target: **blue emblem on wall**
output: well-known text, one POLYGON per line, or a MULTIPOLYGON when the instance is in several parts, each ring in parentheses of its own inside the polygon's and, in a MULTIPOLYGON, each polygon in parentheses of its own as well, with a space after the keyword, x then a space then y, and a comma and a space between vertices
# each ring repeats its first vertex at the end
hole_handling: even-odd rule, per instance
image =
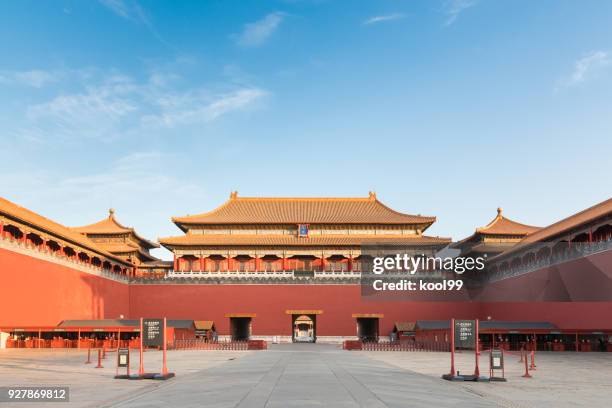
POLYGON ((309 228, 308 224, 299 224, 298 229, 298 236, 301 237, 308 237, 309 228))

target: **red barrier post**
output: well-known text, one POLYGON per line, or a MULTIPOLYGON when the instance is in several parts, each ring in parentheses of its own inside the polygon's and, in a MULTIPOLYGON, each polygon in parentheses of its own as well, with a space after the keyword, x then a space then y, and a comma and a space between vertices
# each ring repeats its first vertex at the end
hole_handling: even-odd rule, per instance
POLYGON ((144 375, 143 354, 143 319, 141 316, 140 321, 140 349, 139 356, 140 354, 139 374, 140 376, 144 375))
POLYGON ((163 324, 163 359, 162 374, 163 376, 167 376, 168 372, 167 367, 167 358, 166 360, 167 344, 166 333, 167 321, 166 317, 164 317, 163 324))
POLYGON ((106 359, 106 346, 107 345, 103 344, 102 353, 102 359, 106 359))
POLYGON ((474 376, 478 378, 480 376, 479 367, 479 319, 476 319, 475 322, 475 367, 474 376))
POLYGON ((529 378, 533 377, 529 374, 528 365, 528 358, 525 354, 524 362, 525 366, 525 374, 521 377, 525 378, 529 378))
POLYGON ((103 368, 102 364, 101 363, 101 359, 102 353, 101 349, 98 349, 98 365, 94 368, 103 368))
POLYGON ((91 362, 91 347, 88 347, 88 352, 87 359, 85 363, 86 364, 90 364, 91 362))
POLYGON ((453 317, 451 320, 451 366, 450 377, 454 377, 456 372, 455 369, 455 358, 454 360, 455 354, 454 356, 455 350, 455 320, 453 317))
POLYGON ((505 378, 505 366, 504 351, 502 347, 501 351, 502 357, 502 362, 504 362, 504 364, 502 364, 502 378, 505 378))
POLYGON ((536 369, 535 362, 535 353, 532 349, 531 356, 531 361, 530 370, 534 370, 536 369))

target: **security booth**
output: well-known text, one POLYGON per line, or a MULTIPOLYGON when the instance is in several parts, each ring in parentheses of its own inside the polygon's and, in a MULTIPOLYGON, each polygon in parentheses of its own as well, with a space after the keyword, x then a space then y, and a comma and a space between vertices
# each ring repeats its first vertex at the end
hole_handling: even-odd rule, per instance
MULTIPOLYGON (((0 328, 0 332, 8 333, 2 347, 10 348, 98 348, 115 349, 119 347, 125 347, 136 348, 140 347, 140 325, 139 320, 129 319, 84 319, 80 320, 63 320, 55 327, 22 327, 0 328)), ((193 320, 167 320, 166 337, 170 346, 176 338, 195 339, 195 328, 193 320)))
MULTIPOLYGON (((507 351, 510 350, 518 351, 522 348, 531 349, 535 347, 541 349, 543 344, 544 336, 555 330, 556 326, 549 322, 511 321, 504 321, 484 320, 479 322, 479 348, 484 349, 499 348, 507 351)), ((417 340, 422 341, 447 342, 450 331, 450 322, 446 320, 420 320, 416 322, 416 333, 417 340)))
POLYGON ((416 334, 415 328, 416 322, 395 322, 393 330, 391 334, 392 342, 405 343, 414 342, 416 334))
POLYGON ((195 330, 195 334, 194 332, 196 338, 203 339, 208 342, 213 342, 216 336, 216 328, 213 321, 196 320, 194 322, 195 330))

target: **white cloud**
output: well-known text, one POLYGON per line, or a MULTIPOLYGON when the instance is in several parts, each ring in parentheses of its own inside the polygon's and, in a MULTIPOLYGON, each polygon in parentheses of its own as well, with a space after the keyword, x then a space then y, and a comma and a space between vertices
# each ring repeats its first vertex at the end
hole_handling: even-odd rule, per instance
POLYGON ((128 225, 136 227, 142 235, 154 240, 160 236, 176 235, 176 227, 167 219, 171 215, 182 214, 181 204, 177 204, 176 197, 188 197, 196 202, 206 202, 207 198, 204 186, 191 180, 184 174, 173 174, 164 164, 180 161, 180 157, 175 155, 158 151, 137 151, 110 161, 103 169, 67 175, 56 170, 36 170, 35 166, 29 171, 12 171, 7 168, 0 172, 0 183, 6 193, 10 192, 10 199, 35 211, 43 211, 40 207, 43 202, 44 211, 42 214, 68 226, 78 226, 97 221, 104 216, 106 209, 116 208, 121 221, 128 225), (155 203, 154 207, 142 203, 155 203), (166 222, 151 222, 151 220, 161 220, 166 222))
POLYGON ((136 22, 142 23, 150 26, 150 22, 144 10, 137 1, 113 0, 99 0, 100 3, 119 17, 136 22))
POLYGON ((375 16, 374 16, 367 19, 361 24, 365 25, 369 25, 396 20, 405 18, 406 16, 405 14, 401 13, 393 13, 391 14, 375 16))
POLYGON ((57 82, 59 79, 57 73, 37 69, 26 71, 0 72, 0 82, 7 84, 16 84, 28 86, 36 88, 40 88, 50 83, 57 82))
POLYGON ((219 95, 212 98, 210 96, 195 94, 196 95, 182 94, 171 96, 166 96, 158 101, 160 106, 164 106, 164 110, 159 115, 149 115, 142 118, 142 122, 145 127, 158 126, 173 127, 201 122, 210 122, 230 112, 247 108, 259 100, 266 96, 267 92, 261 89, 255 88, 247 88, 219 95))
POLYGON ((476 0, 450 0, 445 3, 444 12, 447 17, 444 23, 445 26, 449 26, 453 24, 457 19, 462 12, 469 8, 474 6, 479 2, 476 0))
POLYGON ((561 81, 561 84, 565 86, 572 86, 579 85, 595 75, 599 71, 612 64, 612 60, 608 52, 599 50, 597 51, 593 51, 586 54, 574 62, 574 69, 571 75, 566 79, 561 81))
POLYGON ((285 14, 281 12, 275 12, 267 15, 261 19, 255 22, 246 24, 244 27, 243 32, 237 37, 237 44, 247 47, 253 47, 262 45, 276 30, 282 22, 285 16, 285 14))
MULTIPOLYGON (((118 72, 104 73, 92 71, 87 75, 72 79, 69 86, 78 90, 69 93, 63 92, 25 107, 23 121, 15 120, 16 130, 5 128, 3 133, 7 135, 11 133, 33 142, 43 142, 47 140, 62 142, 91 139, 109 141, 121 138, 135 137, 185 126, 210 123, 232 112, 251 108, 268 95, 267 91, 254 86, 234 84, 224 86, 222 90, 215 90, 204 87, 196 87, 184 89, 180 87, 180 77, 172 72, 156 72, 150 75, 145 82, 139 82, 118 72)), ((66 74, 64 78, 72 78, 66 74)))

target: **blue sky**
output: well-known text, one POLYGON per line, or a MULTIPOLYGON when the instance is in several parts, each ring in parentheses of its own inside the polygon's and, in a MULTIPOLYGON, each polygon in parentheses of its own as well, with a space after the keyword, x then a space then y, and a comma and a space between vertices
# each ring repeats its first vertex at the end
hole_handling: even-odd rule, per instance
POLYGON ((69 226, 97 222, 114 206, 118 219, 150 238, 180 234, 169 217, 208 211, 225 201, 233 189, 245 196, 364 196, 373 189, 382 201, 400 211, 438 216, 438 221, 428 233, 460 239, 494 218, 496 207, 503 206, 506 215, 520 222, 543 226, 610 197, 612 182, 612 2, 542 1, 307 1, 207 1, 179 2, 112 0, 88 1, 4 2, 0 16, 0 88, 0 195, 69 226))

